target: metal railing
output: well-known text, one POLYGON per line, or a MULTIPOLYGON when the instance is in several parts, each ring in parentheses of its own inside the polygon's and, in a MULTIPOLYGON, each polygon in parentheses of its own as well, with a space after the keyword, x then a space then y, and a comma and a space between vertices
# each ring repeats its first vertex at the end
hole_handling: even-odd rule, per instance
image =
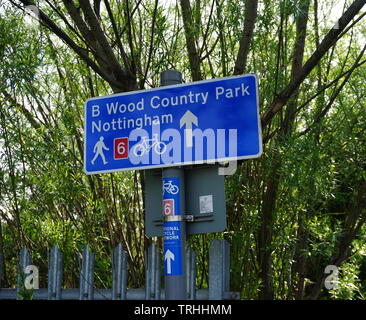
MULTIPOLYGON (((164 290, 161 286, 161 254, 154 243, 148 248, 146 255, 146 276, 144 289, 133 289, 127 288, 128 262, 127 254, 123 249, 121 244, 114 248, 112 256, 112 289, 98 289, 94 287, 94 267, 95 259, 88 244, 83 249, 79 289, 63 289, 63 254, 56 245, 50 251, 48 265, 48 288, 32 289, 32 299, 37 300, 165 300, 164 290)), ((187 248, 186 260, 187 272, 187 300, 235 300, 240 298, 238 292, 229 292, 230 272, 230 250, 228 242, 220 239, 216 239, 211 242, 209 252, 209 289, 196 289, 196 254, 191 248, 187 248)), ((32 263, 32 257, 26 247, 20 250, 17 288, 0 288, 0 299, 22 299, 20 292, 24 279, 24 269, 32 263)), ((1 262, 0 267, 0 278, 3 273, 1 262)), ((0 262, 4 257, 0 256, 0 262)))

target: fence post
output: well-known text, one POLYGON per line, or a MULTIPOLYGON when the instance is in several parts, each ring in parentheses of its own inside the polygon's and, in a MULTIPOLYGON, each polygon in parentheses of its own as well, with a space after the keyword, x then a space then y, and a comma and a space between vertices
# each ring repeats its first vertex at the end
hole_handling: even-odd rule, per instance
POLYGON ((27 248, 25 247, 24 247, 20 250, 18 268, 17 281, 16 300, 20 300, 24 298, 19 296, 21 289, 24 289, 25 285, 24 280, 25 282, 25 275, 24 270, 27 266, 32 264, 32 259, 30 254, 27 248))
POLYGON ((187 247, 186 260, 187 280, 187 299, 190 300, 196 300, 196 254, 192 249, 191 247, 187 247))
POLYGON ((146 287, 145 289, 146 293, 145 298, 147 300, 160 300, 161 296, 160 279, 160 257, 156 243, 152 243, 149 247, 147 251, 146 283, 146 287))
POLYGON ((230 248, 229 244, 226 240, 220 239, 212 240, 209 251, 209 300, 222 300, 224 296, 224 291, 229 291, 230 273, 230 248))
POLYGON ((63 255, 59 248, 57 244, 49 251, 48 274, 48 300, 61 300, 61 289, 63 278, 63 255))
POLYGON ((82 265, 80 275, 80 292, 79 299, 82 300, 93 300, 94 296, 94 255, 89 249, 89 245, 87 245, 83 248, 82 259, 82 265))
POLYGON ((113 279, 112 290, 112 300, 126 300, 127 288, 127 278, 128 274, 127 253, 124 251, 121 243, 120 242, 113 251, 112 260, 112 275, 113 279))

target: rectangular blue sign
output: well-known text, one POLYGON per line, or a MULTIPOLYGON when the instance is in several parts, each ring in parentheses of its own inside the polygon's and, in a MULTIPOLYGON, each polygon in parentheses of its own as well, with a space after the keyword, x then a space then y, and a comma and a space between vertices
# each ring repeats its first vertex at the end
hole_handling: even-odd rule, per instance
POLYGON ((259 112, 258 81, 255 74, 245 75, 156 88, 88 99, 85 104, 85 122, 84 167, 87 174, 103 173, 130 170, 149 169, 153 168, 236 160, 259 157, 262 152, 262 141, 259 112))
POLYGON ((179 275, 183 273, 182 258, 182 243, 180 226, 180 222, 164 222, 163 230, 164 248, 164 253, 165 275, 171 276, 174 275, 179 275))

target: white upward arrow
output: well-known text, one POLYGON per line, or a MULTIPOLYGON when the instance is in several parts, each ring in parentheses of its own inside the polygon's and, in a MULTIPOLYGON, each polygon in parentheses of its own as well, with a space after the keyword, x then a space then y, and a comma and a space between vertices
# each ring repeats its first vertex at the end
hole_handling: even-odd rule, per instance
POLYGON ((187 110, 180 120, 180 128, 182 128, 185 124, 186 129, 185 130, 186 142, 186 146, 188 147, 192 147, 193 145, 193 139, 192 128, 192 124, 196 124, 194 125, 198 126, 198 118, 189 110, 187 110))
POLYGON ((172 259, 174 262, 174 259, 175 255, 168 249, 165 254, 165 255, 164 259, 167 260, 167 274, 171 274, 172 270, 171 272, 171 263, 172 259))

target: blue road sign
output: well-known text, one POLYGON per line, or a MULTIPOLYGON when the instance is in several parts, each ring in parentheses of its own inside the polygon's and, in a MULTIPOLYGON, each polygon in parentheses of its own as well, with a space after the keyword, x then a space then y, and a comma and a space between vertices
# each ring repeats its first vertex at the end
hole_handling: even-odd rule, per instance
POLYGON ((85 136, 84 165, 86 174, 168 167, 188 164, 209 163, 259 157, 262 152, 262 142, 259 113, 258 94, 258 82, 255 74, 195 82, 107 96, 91 98, 85 103, 85 136))

